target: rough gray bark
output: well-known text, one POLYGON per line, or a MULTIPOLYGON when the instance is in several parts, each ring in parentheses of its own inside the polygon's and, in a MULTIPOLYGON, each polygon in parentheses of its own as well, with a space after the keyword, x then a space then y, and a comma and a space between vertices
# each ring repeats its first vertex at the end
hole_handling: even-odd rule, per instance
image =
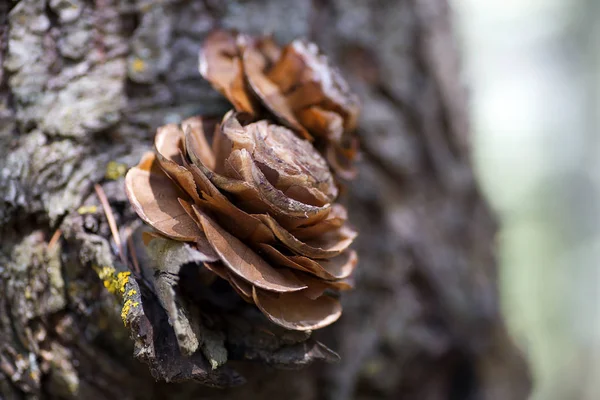
MULTIPOLYGON (((202 398, 379 399, 525 399, 529 383, 526 365, 508 338, 499 313, 494 252, 495 222, 472 177, 465 98, 445 0, 283 0, 277 1, 25 0, 0 4, 0 149, 0 396, 7 399, 48 398, 202 398), (230 352, 236 359, 236 345, 251 337, 237 358, 257 360, 232 363, 213 372, 199 353, 191 363, 174 355, 149 368, 155 376, 165 376, 166 364, 181 362, 175 381, 190 378, 213 385, 238 383, 242 374, 249 381, 239 389, 211 389, 197 383, 167 384, 153 380, 148 367, 132 358, 134 345, 121 319, 122 303, 105 289, 97 272, 103 267, 120 267, 104 214, 93 191, 93 183, 102 183, 121 226, 134 220, 124 195, 118 164, 133 165, 148 148, 156 126, 192 115, 226 110, 226 104, 197 73, 197 54, 202 37, 217 25, 253 33, 272 32, 282 42, 301 36, 315 40, 340 67, 364 103, 359 132, 363 152, 358 176, 345 193, 353 222, 361 233, 356 245, 360 255, 356 290, 344 295, 343 319, 315 336, 342 356, 338 364, 316 364, 297 371, 282 371, 265 365, 298 364, 297 354, 308 355, 306 361, 329 357, 319 346, 297 350, 296 339, 266 338, 248 330, 237 339, 228 336, 230 352), (58 228, 62 239, 50 248, 48 243, 58 228)), ((138 330, 151 328, 141 321, 138 330)))

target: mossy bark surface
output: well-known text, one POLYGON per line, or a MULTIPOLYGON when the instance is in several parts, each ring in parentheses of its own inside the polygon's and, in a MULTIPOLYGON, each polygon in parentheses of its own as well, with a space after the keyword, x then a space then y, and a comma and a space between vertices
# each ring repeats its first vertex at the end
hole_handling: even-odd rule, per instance
MULTIPOLYGON (((466 98, 446 0, 281 0, 277 1, 23 0, 0 3, 0 381, 1 399, 146 399, 150 398, 305 399, 525 399, 530 385, 525 361, 507 336, 499 310, 494 242, 497 225, 473 177, 466 98), (145 288, 125 274, 128 268, 117 257, 106 218, 93 187, 101 183, 122 230, 135 220, 124 193, 122 172, 149 149, 157 126, 198 114, 216 114, 228 109, 225 101, 198 75, 197 60, 201 39, 216 26, 254 33, 272 32, 281 43, 301 36, 317 42, 340 68, 364 103, 358 132, 362 149, 358 178, 349 185, 343 196, 350 209, 350 219, 361 233, 355 244, 360 256, 356 289, 343 295, 344 314, 336 324, 315 334, 315 339, 279 333, 270 337, 247 326, 221 332, 218 323, 198 335, 206 340, 188 345, 197 350, 191 357, 171 353, 175 335, 159 302, 139 304, 145 288), (318 363, 291 371, 279 369, 335 358, 317 339, 338 353, 342 360, 334 364, 318 363), (212 368, 223 357, 214 343, 225 343, 230 360, 224 367, 212 368), (216 389, 208 386, 233 386, 247 380, 240 388, 216 389)), ((169 270, 156 284, 169 288, 169 270)))

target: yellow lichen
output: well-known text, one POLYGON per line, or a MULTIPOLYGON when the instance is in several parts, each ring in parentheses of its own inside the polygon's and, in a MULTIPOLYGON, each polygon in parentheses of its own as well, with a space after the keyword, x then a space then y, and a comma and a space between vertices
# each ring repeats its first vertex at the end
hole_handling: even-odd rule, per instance
POLYGON ((113 267, 103 266, 98 266, 94 265, 93 268, 101 279, 105 279, 112 275, 116 272, 114 268, 113 267))
POLYGON ((124 304, 122 309, 121 316, 122 319, 125 326, 127 326, 127 317, 132 308, 139 306, 139 302, 135 301, 131 299, 127 299, 124 304))
POLYGON ((117 286, 120 294, 123 295, 125 292, 125 287, 129 280, 129 276, 132 274, 128 271, 126 272, 119 272, 117 275, 117 286))
POLYGON ((134 301, 131 297, 137 294, 137 290, 133 289, 126 291, 126 286, 129 281, 131 273, 129 271, 117 273, 115 269, 111 267, 105 267, 93 266, 94 269, 102 281, 104 285, 110 293, 118 295, 124 303, 121 313, 121 317, 125 325, 127 325, 127 316, 131 309, 140 305, 139 301, 134 301))
POLYGON ((146 69, 146 65, 144 61, 143 60, 139 58, 135 58, 132 63, 132 68, 134 72, 138 73, 143 71, 146 69))
POLYGON ((111 161, 107 164, 105 174, 105 179, 116 180, 124 176, 127 171, 127 165, 122 163, 119 163, 115 161, 111 161))
POLYGON ((85 214, 92 214, 97 212, 97 206, 95 205, 90 205, 86 206, 82 206, 77 209, 77 212, 82 215, 85 214))
POLYGON ((124 301, 123 307, 121 313, 121 317, 125 326, 127 326, 127 317, 132 308, 138 307, 139 303, 138 301, 134 301, 131 297, 137 294, 137 291, 134 289, 130 289, 130 290, 125 293, 124 293, 123 297, 124 301))
POLYGON ((105 266, 103 267, 94 266, 95 271, 102 280, 105 287, 109 292, 113 294, 117 294, 121 296, 125 293, 125 287, 129 279, 130 273, 129 271, 116 273, 114 268, 105 266))

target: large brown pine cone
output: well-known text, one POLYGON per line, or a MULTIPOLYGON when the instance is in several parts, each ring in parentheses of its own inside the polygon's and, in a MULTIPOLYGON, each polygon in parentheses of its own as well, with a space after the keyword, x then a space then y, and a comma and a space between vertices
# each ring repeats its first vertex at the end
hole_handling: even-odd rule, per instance
POLYGON ((215 31, 206 38, 200 56, 200 73, 219 91, 228 98, 238 112, 248 113, 255 118, 274 116, 277 121, 292 129, 308 140, 315 141, 315 146, 322 151, 338 176, 347 179, 354 177, 355 173, 351 163, 356 154, 356 140, 351 134, 356 126, 359 110, 358 97, 350 92, 348 84, 315 45, 301 40, 294 40, 282 49, 269 37, 256 38, 227 31, 215 31))
POLYGON ((357 255, 349 246, 357 234, 346 223, 346 209, 335 203, 338 191, 327 163, 310 142, 299 138, 290 130, 263 120, 243 125, 241 116, 230 111, 219 125, 197 117, 186 120, 180 126, 173 124, 159 128, 155 138, 155 151, 146 155, 137 167, 131 168, 126 177, 126 189, 130 201, 138 215, 161 235, 190 244, 203 254, 205 267, 227 281, 244 300, 255 304, 271 321, 288 329, 305 330, 321 328, 335 321, 341 315, 341 306, 336 297, 337 292, 351 287, 349 278, 357 262, 357 255), (213 133, 212 148, 206 135, 213 133))

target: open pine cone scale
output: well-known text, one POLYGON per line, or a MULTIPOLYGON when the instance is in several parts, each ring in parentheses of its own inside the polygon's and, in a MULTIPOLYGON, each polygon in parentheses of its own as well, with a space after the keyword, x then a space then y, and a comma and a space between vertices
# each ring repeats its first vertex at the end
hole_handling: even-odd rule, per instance
POLYGON ((356 140, 351 133, 356 128, 359 111, 359 101, 337 69, 332 66, 315 44, 296 39, 281 49, 270 37, 255 37, 220 30, 212 33, 205 39, 200 56, 200 73, 206 79, 231 102, 238 112, 244 112, 255 117, 264 114, 264 110, 280 123, 293 130, 305 139, 315 142, 315 146, 321 150, 337 176, 347 180, 353 178, 356 172, 352 166, 357 150, 356 140))
POLYGON ((299 138, 290 129, 272 124, 265 120, 244 124, 241 115, 229 112, 217 126, 196 116, 178 125, 172 124, 159 128, 155 138, 155 151, 144 156, 139 165, 131 169, 126 176, 126 190, 131 203, 139 216, 162 236, 187 243, 203 254, 205 267, 227 282, 245 301, 255 304, 271 321, 288 329, 309 330, 323 327, 335 321, 341 315, 341 306, 334 293, 352 288, 350 277, 357 262, 356 252, 348 248, 357 234, 346 222, 347 214, 343 206, 334 203, 339 193, 326 161, 309 142, 299 138), (211 146, 207 137, 214 130, 211 146))

